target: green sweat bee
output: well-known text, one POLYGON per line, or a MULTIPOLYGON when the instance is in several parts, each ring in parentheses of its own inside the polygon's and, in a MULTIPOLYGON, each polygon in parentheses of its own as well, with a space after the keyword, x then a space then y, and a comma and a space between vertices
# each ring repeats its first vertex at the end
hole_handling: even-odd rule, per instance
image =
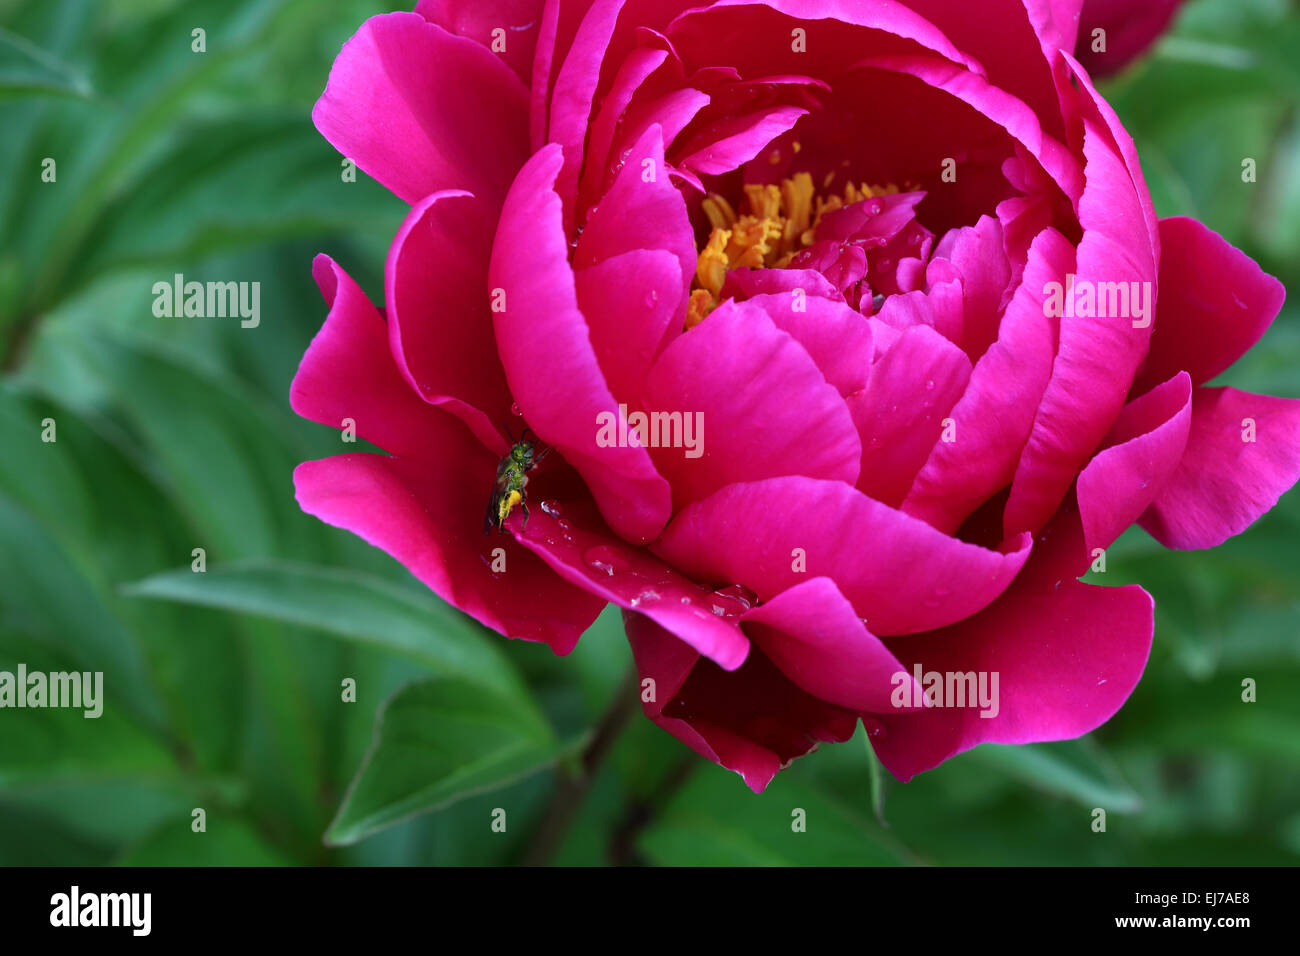
POLYGON ((539 454, 535 453, 536 441, 527 439, 530 430, 526 428, 517 443, 506 427, 506 433, 512 443, 510 450, 498 463, 495 485, 484 519, 484 535, 489 534, 493 526, 497 527, 499 533, 506 533, 504 522, 517 505, 522 509, 523 519, 521 530, 526 528, 529 512, 526 502, 526 487, 529 480, 528 475, 552 449, 548 448, 539 454))

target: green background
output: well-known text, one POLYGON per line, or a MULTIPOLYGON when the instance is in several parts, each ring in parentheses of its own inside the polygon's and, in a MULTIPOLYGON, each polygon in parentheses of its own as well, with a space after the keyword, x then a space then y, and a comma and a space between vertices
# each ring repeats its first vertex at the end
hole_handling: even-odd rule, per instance
MULTIPOLYGON (((338 47, 368 15, 385 11, 377 0, 0 1, 0 668, 104 670, 109 706, 97 722, 72 711, 0 710, 0 863, 488 864, 523 860, 557 778, 606 709, 630 662, 617 615, 607 612, 568 659, 490 634, 441 603, 385 555, 297 510, 289 477, 295 463, 347 450, 334 431, 297 419, 288 408, 288 381, 326 311, 309 274, 312 255, 328 251, 378 300, 386 247, 406 208, 365 176, 342 183, 339 158, 308 119, 338 47), (151 285, 173 275, 261 282, 261 327, 244 330, 232 319, 155 319, 151 285), (194 547, 206 548, 207 574, 189 572, 194 547), (57 182, 40 182, 42 158, 57 159, 57 182), (39 440, 43 418, 57 419, 57 443, 39 440), (191 832, 192 808, 206 809, 207 832, 191 832), (206 29, 207 53, 191 52, 193 28, 206 29), (356 679, 357 702, 341 702, 342 679, 356 679), (493 808, 506 810, 506 832, 492 832, 493 808)), ((903 786, 880 773, 861 737, 798 761, 759 798, 636 714, 599 770, 557 859, 572 863, 1295 864, 1300 849, 1300 499, 1293 493, 1251 531, 1213 552, 1169 554, 1137 530, 1112 547, 1103 584, 1142 582, 1158 600, 1155 648, 1141 684, 1120 715, 1084 741, 1021 748, 981 747, 903 786), (1240 702, 1244 677, 1258 681, 1258 703, 1240 702), (1092 807, 1108 809, 1107 832, 1092 832, 1092 807), (791 833, 792 809, 807 811, 807 833, 791 833)), ((1195 0, 1148 59, 1104 86, 1137 141, 1159 212, 1198 217, 1300 289, 1300 15, 1282 0, 1195 0), (1258 161, 1258 183, 1241 182, 1242 158, 1258 161)), ((1300 397, 1300 312, 1290 304, 1265 338, 1223 381, 1250 390, 1300 397)))

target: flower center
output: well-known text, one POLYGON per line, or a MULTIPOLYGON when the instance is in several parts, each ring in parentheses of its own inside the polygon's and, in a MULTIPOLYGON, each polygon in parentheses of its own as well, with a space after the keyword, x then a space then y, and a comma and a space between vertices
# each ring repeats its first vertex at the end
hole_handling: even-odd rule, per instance
MULTIPOLYGON (((787 268, 804 252, 818 240, 818 230, 827 215, 873 198, 898 195, 902 192, 896 184, 881 186, 848 183, 840 193, 819 194, 809 173, 801 171, 777 184, 745 184, 738 211, 724 196, 710 192, 700 206, 712 230, 699 255, 684 328, 693 328, 719 304, 727 272, 734 269, 787 268)), ((836 174, 826 175, 822 190, 828 188, 836 174)))

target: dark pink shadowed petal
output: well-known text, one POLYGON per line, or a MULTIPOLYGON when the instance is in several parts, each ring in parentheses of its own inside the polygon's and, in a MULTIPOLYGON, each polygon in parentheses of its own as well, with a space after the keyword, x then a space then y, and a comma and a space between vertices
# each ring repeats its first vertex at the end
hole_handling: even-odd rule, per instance
POLYGON ((1087 0, 1083 3, 1076 57, 1094 75, 1100 77, 1116 73, 1145 52, 1169 26, 1184 0, 1146 0, 1138 4, 1130 0, 1087 0), (1094 30, 1104 30, 1105 50, 1093 52, 1094 30))
POLYGON ((555 447, 584 478, 609 526, 628 540, 641 543, 655 537, 669 517, 672 502, 668 483, 657 473, 645 448, 598 446, 599 415, 617 412, 617 404, 604 378, 578 303, 573 272, 569 265, 559 200, 551 187, 561 163, 560 147, 550 144, 528 161, 506 199, 493 248, 489 273, 492 287, 503 289, 505 309, 493 313, 497 343, 511 392, 529 426, 547 443, 555 447))
POLYGON ((732 485, 682 510, 669 525, 653 550, 697 580, 726 584, 742 584, 766 600, 814 576, 830 577, 876 635, 913 633, 950 624, 983 608, 1005 589, 1027 559, 1032 541, 1027 534, 1009 543, 1005 553, 959 541, 840 482, 788 477, 732 485))
POLYGON ((760 794, 782 766, 814 749, 819 741, 843 741, 851 737, 857 726, 857 714, 813 697, 793 684, 756 648, 740 669, 729 673, 708 660, 683 652, 685 645, 644 615, 625 612, 625 626, 642 681, 654 689, 654 700, 643 702, 643 709, 654 722, 706 758, 740 774, 749 788, 760 794))
POLYGON ((1281 495, 1300 479, 1300 446, 1294 437, 1300 433, 1300 400, 1258 395, 1231 388, 1200 388, 1194 389, 1190 431, 1182 461, 1141 520, 1141 525, 1165 546, 1184 550, 1213 547, 1246 529, 1273 506, 1281 495))
POLYGON ((328 84, 312 112, 316 127, 338 150, 399 197, 412 204, 433 192, 449 189, 467 189, 495 208, 527 154, 526 89, 508 65, 476 41, 453 35, 414 13, 393 13, 370 18, 344 46, 332 68, 328 84))

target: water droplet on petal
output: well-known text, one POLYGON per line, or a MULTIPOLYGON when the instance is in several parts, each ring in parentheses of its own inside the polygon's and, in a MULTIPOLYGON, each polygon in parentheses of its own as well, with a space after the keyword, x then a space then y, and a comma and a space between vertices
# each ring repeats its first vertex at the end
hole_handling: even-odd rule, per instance
POLYGON ((640 592, 632 599, 630 603, 632 607, 637 607, 645 604, 658 602, 663 598, 658 592, 652 589, 645 589, 640 592))
POLYGON ((588 549, 583 556, 584 562, 590 567, 611 577, 618 571, 626 571, 630 565, 624 555, 615 548, 605 545, 600 545, 588 549))
POLYGON ((872 718, 864 717, 863 720, 864 728, 869 738, 883 741, 887 736, 887 732, 884 725, 872 718))
POLYGON ((519 407, 518 403, 512 403, 511 410, 512 414, 516 416, 522 417, 522 413, 519 407))
POLYGON ((546 499, 541 502, 540 506, 542 511, 554 518, 560 518, 562 515, 562 510, 559 504, 555 501, 551 499, 546 499))

